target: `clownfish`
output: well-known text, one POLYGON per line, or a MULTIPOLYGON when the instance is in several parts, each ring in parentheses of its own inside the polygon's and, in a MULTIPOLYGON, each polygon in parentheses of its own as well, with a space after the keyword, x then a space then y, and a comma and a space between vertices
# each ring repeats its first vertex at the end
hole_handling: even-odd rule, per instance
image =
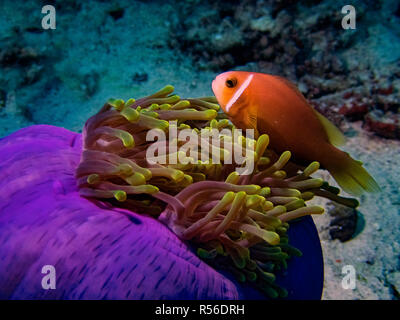
POLYGON ((361 162, 354 160, 348 153, 336 148, 345 143, 345 138, 337 127, 312 107, 294 84, 279 76, 252 72, 236 71, 230 71, 218 75, 212 83, 212 89, 223 110, 235 126, 240 129, 254 129, 257 134, 269 134, 271 148, 280 153, 289 150, 296 162, 305 164, 317 160, 323 168, 327 169, 342 189, 350 194, 359 195, 365 191, 370 192, 380 192, 379 186, 369 173, 363 168, 361 162))

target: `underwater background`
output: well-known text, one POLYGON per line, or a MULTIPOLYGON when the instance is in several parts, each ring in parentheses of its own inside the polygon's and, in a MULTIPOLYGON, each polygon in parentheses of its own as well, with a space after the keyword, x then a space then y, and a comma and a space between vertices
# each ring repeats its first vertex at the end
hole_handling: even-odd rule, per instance
MULTIPOLYGON (((349 137, 344 149, 361 161, 381 186, 382 193, 362 195, 358 210, 348 209, 320 199, 314 201, 327 206, 327 213, 313 218, 317 225, 324 252, 325 276, 324 299, 400 299, 400 116, 400 1, 237 1, 71 1, 0 1, 0 138, 32 124, 50 124, 81 132, 85 121, 111 97, 126 98, 144 96, 168 84, 174 85, 177 93, 185 97, 212 95, 211 82, 218 73, 231 69, 264 72, 283 76, 293 81, 314 106, 337 125, 349 137), (357 273, 357 287, 353 290, 342 289, 342 267, 353 264, 357 273), (56 29, 43 30, 41 8, 48 3, 56 8, 56 29), (356 10, 356 29, 342 29, 342 6, 352 4, 356 10)), ((328 173, 322 173, 324 178, 334 184, 328 173)))

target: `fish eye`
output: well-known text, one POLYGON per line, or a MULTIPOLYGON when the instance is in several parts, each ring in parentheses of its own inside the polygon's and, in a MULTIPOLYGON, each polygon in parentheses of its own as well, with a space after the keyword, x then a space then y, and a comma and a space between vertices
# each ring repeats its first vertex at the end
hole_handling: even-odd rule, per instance
POLYGON ((229 78, 231 79, 227 79, 225 83, 228 88, 232 88, 236 86, 237 82, 237 79, 235 78, 229 78))

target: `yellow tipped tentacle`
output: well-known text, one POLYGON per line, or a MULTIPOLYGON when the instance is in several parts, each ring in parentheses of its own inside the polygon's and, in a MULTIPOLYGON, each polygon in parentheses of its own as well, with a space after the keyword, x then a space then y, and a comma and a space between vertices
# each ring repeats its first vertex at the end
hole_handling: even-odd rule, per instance
MULTIPOLYGON (((241 280, 251 282, 270 296, 286 296, 287 292, 275 284, 274 272, 287 267, 287 259, 294 255, 300 255, 298 250, 290 246, 287 231, 289 227, 288 221, 310 214, 322 214, 323 208, 316 206, 307 207, 305 203, 315 195, 331 199, 352 207, 359 205, 355 199, 348 199, 338 196, 339 190, 316 178, 310 176, 319 169, 319 162, 312 162, 305 169, 288 161, 291 155, 289 151, 284 152, 277 158, 273 151, 267 149, 270 137, 261 134, 256 140, 241 136, 236 138, 232 131, 234 127, 223 113, 217 113, 219 108, 214 97, 182 100, 179 96, 173 94, 173 86, 167 86, 154 94, 137 100, 112 99, 94 116, 86 124, 84 130, 84 149, 79 167, 76 173, 81 196, 115 200, 125 203, 121 206, 152 213, 171 228, 180 238, 197 242, 199 255, 204 259, 223 261, 230 259, 228 266, 241 280), (146 142, 147 132, 152 129, 161 130, 163 135, 172 142, 176 142, 177 151, 169 143, 165 149, 158 149, 158 155, 166 154, 166 163, 152 163, 145 157, 148 147, 161 146, 163 141, 146 142), (187 129, 199 138, 189 142, 187 147, 199 146, 194 154, 180 148, 188 143, 167 135, 187 129), (232 155, 229 146, 241 151, 245 162, 240 164, 227 162, 232 155), (254 171, 246 175, 240 175, 235 170, 255 160, 254 171), (188 162, 175 162, 174 158, 189 160, 188 162), (222 162, 216 162, 218 154, 222 162), (216 140, 212 135, 219 132, 216 140)), ((354 175, 346 170, 334 168, 333 172, 338 180, 348 179, 347 174, 363 188, 370 190, 376 189, 365 174, 359 162, 355 162, 359 168, 354 169, 354 175)))

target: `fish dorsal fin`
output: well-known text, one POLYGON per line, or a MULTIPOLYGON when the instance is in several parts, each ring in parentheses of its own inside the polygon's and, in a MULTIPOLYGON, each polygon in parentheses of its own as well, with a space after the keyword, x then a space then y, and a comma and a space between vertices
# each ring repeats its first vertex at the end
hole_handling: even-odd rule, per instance
POLYGON ((300 91, 296 85, 287 79, 280 76, 274 75, 271 76, 279 80, 285 84, 295 92, 302 100, 306 100, 304 96, 300 91))
POLYGON ((340 146, 344 144, 345 144, 346 140, 345 136, 342 133, 333 123, 320 113, 316 110, 312 108, 317 117, 324 128, 329 140, 332 145, 336 146, 340 146))

